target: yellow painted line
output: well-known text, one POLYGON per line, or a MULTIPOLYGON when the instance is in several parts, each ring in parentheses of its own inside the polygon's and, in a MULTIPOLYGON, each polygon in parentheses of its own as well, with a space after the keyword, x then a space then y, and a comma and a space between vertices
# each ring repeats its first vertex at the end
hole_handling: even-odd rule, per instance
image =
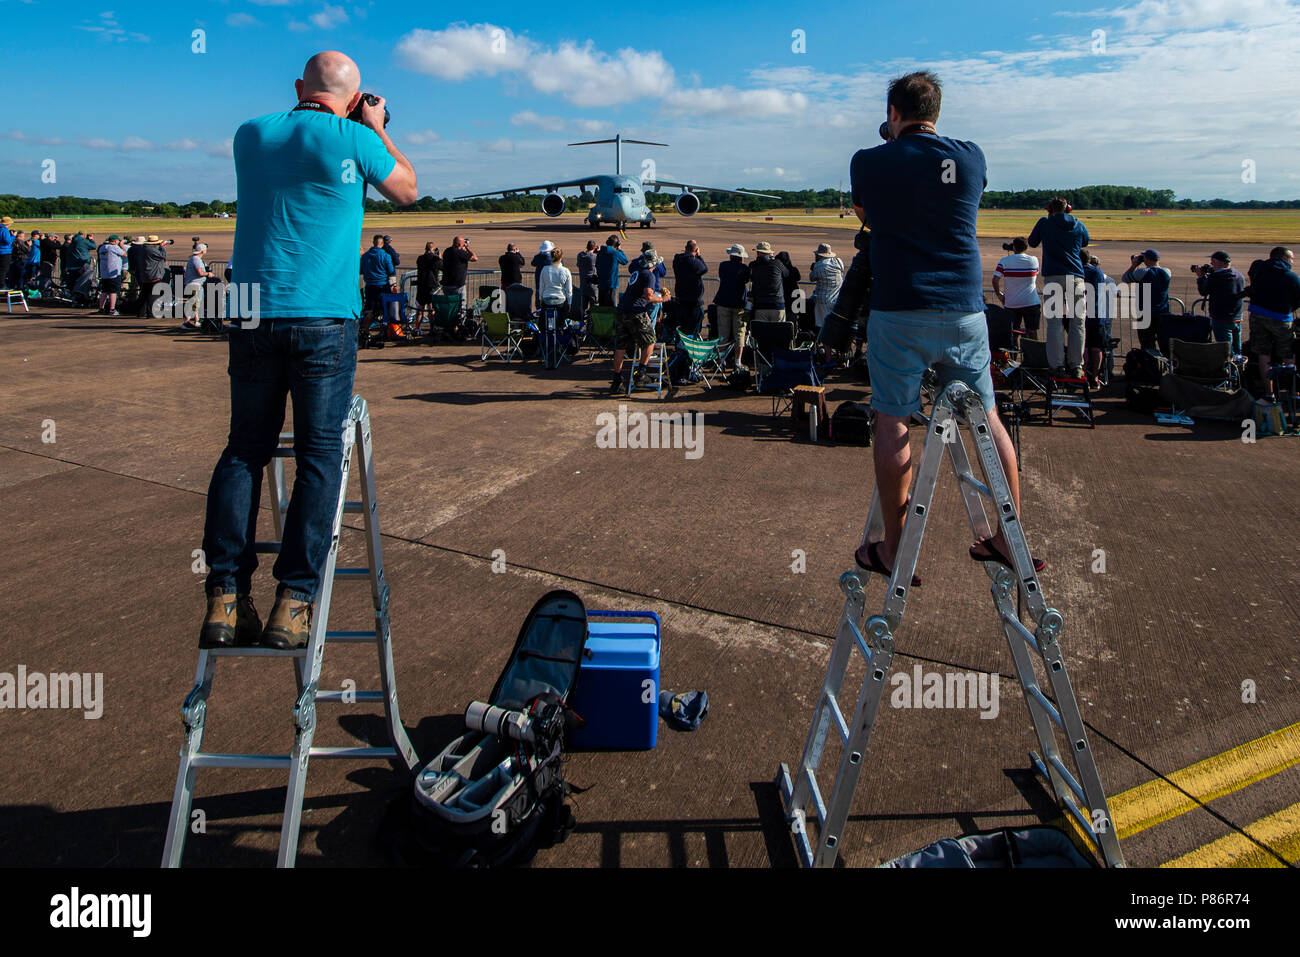
POLYGON ((1289 863, 1300 863, 1300 802, 1277 813, 1270 815, 1243 828, 1244 833, 1233 833, 1161 865, 1164 868, 1236 868, 1283 867, 1279 857, 1289 863))
POLYGON ((1300 762, 1300 722, 1294 724, 1199 762, 1162 778, 1149 782, 1110 798, 1109 805, 1119 838, 1123 839, 1278 773, 1300 762))

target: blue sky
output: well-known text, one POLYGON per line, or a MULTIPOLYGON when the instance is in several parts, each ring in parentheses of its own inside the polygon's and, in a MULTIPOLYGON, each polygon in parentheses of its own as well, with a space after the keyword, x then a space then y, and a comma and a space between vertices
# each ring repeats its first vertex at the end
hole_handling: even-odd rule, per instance
POLYGON ((10 106, 0 124, 0 193, 190 200, 235 197, 229 140, 242 120, 293 105, 292 83, 314 51, 339 48, 359 62, 365 88, 389 97, 394 138, 416 164, 422 194, 446 196, 610 171, 613 147, 565 148, 565 143, 622 133, 670 143, 670 149, 627 148, 625 170, 653 157, 659 177, 723 186, 773 187, 836 186, 854 149, 875 143, 888 78, 914 68, 935 68, 946 85, 940 131, 983 146, 992 189, 1114 183, 1174 188, 1182 197, 1300 198, 1300 97, 1300 0, 1138 0, 1084 10, 1013 0, 980 5, 954 0, 932 3, 771 2, 666 4, 658 11, 626 4, 496 3, 480 7, 384 2, 330 3, 319 0, 209 0, 202 4, 0 0, 0 52, 9 68, 10 106), (46 160, 55 160, 56 183, 41 182, 46 160), (195 52, 194 30, 202 30, 205 52, 195 52))

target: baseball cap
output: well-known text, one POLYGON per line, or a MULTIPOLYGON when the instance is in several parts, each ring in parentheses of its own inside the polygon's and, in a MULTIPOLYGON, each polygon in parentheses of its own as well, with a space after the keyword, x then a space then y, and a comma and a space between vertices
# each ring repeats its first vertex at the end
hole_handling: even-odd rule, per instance
POLYGON ((1154 249, 1146 249, 1143 254, 1144 258, 1150 258, 1159 260, 1160 256, 1158 251, 1154 249))
POLYGON ((1226 262, 1231 262, 1231 258, 1226 251, 1219 250, 1211 254, 1209 258, 1212 259, 1217 259, 1226 262))
POLYGON ((111 242, 118 241, 120 237, 115 234, 112 234, 107 237, 107 242, 111 242))

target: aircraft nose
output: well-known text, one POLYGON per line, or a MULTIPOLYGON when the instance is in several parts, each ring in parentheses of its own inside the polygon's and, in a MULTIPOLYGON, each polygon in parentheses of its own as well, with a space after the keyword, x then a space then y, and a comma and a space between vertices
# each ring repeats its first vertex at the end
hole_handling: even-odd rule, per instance
POLYGON ((623 218, 631 218, 633 214, 633 205, 632 200, 628 197, 625 196, 620 198, 620 208, 623 218))

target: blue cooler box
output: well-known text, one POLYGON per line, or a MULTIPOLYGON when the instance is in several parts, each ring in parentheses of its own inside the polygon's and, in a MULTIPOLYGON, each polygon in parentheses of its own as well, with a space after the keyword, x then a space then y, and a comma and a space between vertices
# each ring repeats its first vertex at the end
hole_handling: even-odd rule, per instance
POLYGON ((652 750, 657 742, 661 635, 660 619, 654 612, 588 611, 588 637, 575 688, 569 698, 569 706, 586 721, 585 727, 571 736, 569 747, 574 750, 652 750))

